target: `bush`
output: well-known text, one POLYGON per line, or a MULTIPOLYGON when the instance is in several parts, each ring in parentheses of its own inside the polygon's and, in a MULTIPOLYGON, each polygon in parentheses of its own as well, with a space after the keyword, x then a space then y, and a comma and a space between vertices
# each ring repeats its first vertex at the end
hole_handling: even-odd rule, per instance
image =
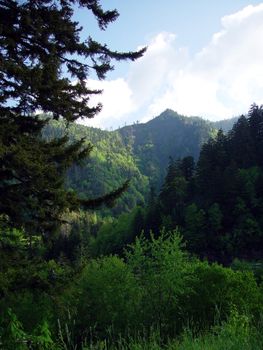
POLYGON ((93 329, 94 334, 105 336, 107 330, 112 330, 115 335, 134 328, 136 324, 136 319, 138 311, 138 307, 141 294, 134 277, 128 265, 121 259, 116 256, 110 256, 91 261, 85 269, 79 286, 81 293, 79 297, 78 308, 78 317, 77 322, 78 330, 82 333, 82 337, 90 333, 90 329, 93 329))
POLYGON ((190 293, 182 294, 181 305, 184 315, 185 322, 192 322, 197 329, 209 328, 215 321, 226 320, 234 306, 241 313, 247 313, 257 318, 263 310, 263 305, 262 294, 258 286, 252 273, 248 272, 233 271, 232 269, 224 267, 215 263, 211 265, 206 262, 195 261, 193 264, 193 277, 191 280, 191 285, 188 290, 190 293))
POLYGON ((190 274, 191 265, 186 254, 182 249, 182 241, 177 231, 167 233, 163 230, 158 238, 155 238, 153 233, 148 241, 142 236, 136 239, 136 242, 132 245, 127 253, 127 263, 133 271, 141 291, 140 319, 141 324, 148 332, 153 328, 157 328, 160 333, 164 335, 173 334, 176 330, 180 321, 178 317, 180 306, 178 301, 180 296, 185 294, 189 284, 188 281, 190 274))

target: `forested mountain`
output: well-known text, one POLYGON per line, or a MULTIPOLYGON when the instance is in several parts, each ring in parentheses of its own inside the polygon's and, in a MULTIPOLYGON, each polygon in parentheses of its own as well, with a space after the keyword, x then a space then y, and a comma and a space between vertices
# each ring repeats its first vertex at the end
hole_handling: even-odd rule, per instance
POLYGON ((158 188, 161 184, 165 174, 165 170, 168 164, 169 156, 175 159, 191 155, 197 160, 202 144, 211 136, 216 133, 212 124, 198 117, 185 117, 171 110, 167 109, 157 117, 144 124, 136 124, 122 128, 118 131, 122 136, 125 143, 132 151, 138 162, 138 166, 142 173, 148 176, 152 184, 158 188))
POLYGON ((214 126, 213 127, 219 130, 219 129, 223 129, 221 130, 226 133, 227 132, 231 130, 233 126, 237 121, 240 118, 238 117, 233 117, 233 118, 221 120, 220 121, 212 122, 210 123, 214 126))
MULTIPOLYGON (((259 234, 261 227, 259 217, 261 210, 259 198, 261 171, 259 167, 260 159, 257 155, 261 148, 255 145, 257 138, 252 136, 253 112, 249 118, 243 116, 237 120, 224 121, 214 124, 197 117, 184 117, 168 109, 159 116, 144 124, 136 124, 113 131, 105 131, 72 123, 68 129, 62 122, 54 122, 45 129, 44 136, 49 139, 63 136, 66 129, 70 140, 76 141, 84 139, 91 143, 93 147, 90 157, 80 165, 74 165, 69 169, 66 184, 68 188, 75 190, 83 197, 97 197, 117 188, 128 179, 131 179, 129 189, 117 201, 113 208, 100 210, 100 216, 111 220, 99 230, 98 235, 91 245, 92 254, 105 253, 120 253, 124 245, 133 241, 137 234, 143 229, 146 233, 151 229, 156 232, 164 226, 170 229, 180 226, 191 251, 214 260, 229 261, 234 257, 258 257, 260 253, 259 234), (235 122, 233 128, 225 135, 222 130, 218 132, 212 125, 216 125, 227 128, 235 122), (118 222, 111 223, 112 217, 118 217, 118 222), (244 231, 251 233, 244 236, 244 231)), ((88 232, 94 231, 86 221, 80 225, 88 232)), ((95 228, 96 233, 101 223, 95 228)), ((255 114, 261 109, 255 109, 255 114)))
MULTIPOLYGON (((97 348, 107 349, 100 339, 105 339, 112 344, 118 344, 118 349, 131 349, 127 341, 146 343, 146 349, 162 349, 164 343, 167 349, 185 349, 190 344, 197 344, 194 349, 211 349, 210 344, 217 344, 215 349, 240 348, 240 344, 251 344, 250 349, 261 349, 263 342, 261 333, 263 305, 262 294, 262 271, 263 155, 263 109, 253 105, 248 117, 241 116, 229 133, 218 132, 202 145, 199 159, 195 159, 186 152, 185 157, 178 159, 169 158, 165 178, 159 192, 152 190, 145 205, 137 206, 133 210, 103 224, 96 232, 89 228, 90 213, 83 221, 77 212, 73 218, 66 212, 66 222, 56 237, 44 245, 35 235, 30 246, 24 232, 3 226, 1 235, 0 306, 3 311, 1 322, 1 341, 11 345, 10 350, 17 344, 47 342, 35 349, 60 349, 61 343, 64 348, 94 349, 83 344, 95 342, 97 348), (183 336, 190 320, 198 337, 193 342, 192 335, 183 336), (217 262, 226 264, 232 267, 224 267, 217 262), (244 262, 233 258, 249 259, 244 262)), ((123 138, 120 132, 108 132, 76 125, 69 128, 69 137, 77 140, 86 137, 94 142, 94 154, 84 166, 82 176, 78 167, 71 167, 68 178, 68 186, 75 186, 78 191, 88 171, 97 172, 98 183, 104 183, 112 175, 119 180, 108 184, 117 186, 132 170, 138 181, 129 191, 135 191, 148 185, 149 178, 141 173, 133 149, 123 138), (110 160, 106 157, 109 151, 116 164, 107 167, 110 160)), ((185 119, 170 112, 168 116, 164 114, 149 123, 157 140, 159 135, 152 124, 160 125, 167 123, 171 129, 171 121, 176 120, 187 135, 192 136, 185 119)), ((60 122, 55 122, 44 131, 46 139, 64 135, 64 125, 60 122)), ((190 127, 195 121, 202 124, 197 118, 189 119, 190 127)), ((92 190, 92 185, 82 190, 92 190)), ((197 139, 202 135, 199 129, 197 139)), ((128 198, 133 192, 126 192, 128 198)))
POLYGON ((90 34, 83 31, 75 16, 77 7, 93 16, 102 31, 119 16, 117 10, 104 10, 100 0, 2 0, 0 4, 0 87, 0 269, 0 350, 152 350, 200 350, 262 350, 263 290, 263 108, 253 105, 247 117, 241 116, 228 133, 214 129, 216 125, 227 131, 233 121, 214 124, 195 117, 187 118, 169 110, 145 124, 138 124, 110 132, 74 124, 81 117, 91 118, 101 111, 102 104, 90 105, 90 98, 103 92, 87 87, 88 78, 103 79, 114 67, 115 61, 136 60, 145 53, 146 47, 134 52, 112 51, 109 46, 93 40, 90 34))
POLYGON ((72 166, 68 171, 67 186, 76 191, 83 197, 96 197, 115 189, 128 179, 131 179, 128 192, 124 193, 111 210, 111 214, 116 215, 129 210, 139 204, 143 204, 149 193, 150 186, 154 186, 158 192, 164 178, 169 157, 178 158, 193 155, 197 159, 202 145, 210 136, 215 135, 216 131, 209 122, 197 117, 184 117, 171 110, 166 110, 159 116, 144 124, 136 124, 113 131, 106 131, 73 123, 67 130, 64 123, 55 121, 44 129, 45 138, 50 139, 64 135, 66 130, 71 141, 84 139, 93 146, 89 159, 82 162, 81 166, 77 165, 72 166))
POLYGON ((127 211, 132 208, 137 204, 143 203, 148 190, 149 179, 139 170, 135 159, 130 149, 125 145, 121 136, 117 131, 110 132, 77 124, 72 124, 66 129, 65 125, 61 122, 54 122, 44 129, 44 137, 51 139, 55 137, 64 135, 65 129, 71 141, 85 139, 87 143, 92 145, 92 149, 89 159, 83 161, 81 165, 74 164, 68 171, 66 182, 66 186, 76 191, 83 197, 95 198, 102 195, 117 188, 124 183, 127 179, 131 179, 128 191, 124 193, 111 210, 111 215, 118 214, 127 211))
MULTIPOLYGON (((186 242, 188 250, 211 261, 219 261, 225 264, 231 263, 234 258, 253 260, 262 260, 263 238, 263 223, 262 219, 263 209, 263 108, 253 105, 247 117, 241 116, 226 135, 221 129, 214 138, 203 144, 198 161, 195 163, 193 157, 186 157, 179 159, 170 158, 165 179, 158 196, 153 197, 146 208, 136 209, 137 225, 146 235, 150 235, 150 229, 157 233, 163 227, 171 229, 179 228, 186 242)), ((109 224, 108 228, 102 231, 104 243, 114 234, 109 224)), ((118 230, 118 225, 114 230, 121 237, 125 237, 127 230, 122 234, 118 230)), ((130 237, 126 236, 123 243, 135 234, 131 228, 130 237)), ((124 217, 119 226, 123 226, 124 217)), ((106 252, 110 252, 108 245, 106 252)), ((120 245, 117 250, 121 251, 120 245)), ((112 246, 114 252, 116 247, 112 246)))

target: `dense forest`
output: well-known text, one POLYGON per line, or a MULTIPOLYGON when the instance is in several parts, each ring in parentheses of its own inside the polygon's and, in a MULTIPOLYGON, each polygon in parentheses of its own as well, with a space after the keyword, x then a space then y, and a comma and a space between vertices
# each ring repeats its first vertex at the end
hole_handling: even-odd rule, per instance
MULTIPOLYGON (((85 84, 91 69, 101 80, 112 67, 112 60, 137 60, 144 54, 145 48, 135 52, 117 52, 91 39, 81 42, 79 24, 72 20, 74 9, 72 1, 0 1, 0 160, 0 350, 78 350, 129 349, 214 350, 231 349, 258 350, 263 348, 262 324, 263 306, 263 107, 253 104, 247 115, 214 123, 195 117, 184 117, 169 109, 145 124, 136 123, 111 132, 76 124, 80 117, 94 117, 101 109, 101 104, 89 108, 89 96, 101 92, 89 90, 85 84), (72 84, 69 76, 78 83, 72 84)), ((104 11, 98 0, 75 1, 94 15, 102 31, 119 16, 117 11, 104 11)))
MULTIPOLYGON (((262 347, 263 340, 260 336, 263 297, 261 284, 263 269, 261 264, 262 236, 262 160, 260 144, 263 140, 260 130, 263 124, 263 109, 253 105, 247 117, 241 116, 228 133, 213 130, 211 137, 203 145, 197 161, 191 156, 168 160, 167 173, 159 190, 149 186, 149 180, 146 175, 142 175, 132 154, 127 153, 125 142, 117 133, 101 132, 102 141, 114 144, 116 153, 127 158, 149 190, 143 201, 129 210, 120 206, 117 217, 110 209, 84 212, 68 212, 57 233, 49 243, 42 241, 36 233, 29 242, 27 231, 11 227, 7 220, 2 218, 1 231, 1 307, 3 311, 1 325, 1 342, 7 350, 21 345, 21 349, 74 349, 135 348, 156 348, 187 349, 194 345, 196 349, 222 349, 222 346, 255 349, 262 347)), ((89 161, 97 169, 101 169, 105 150, 100 143, 99 131, 76 125, 68 134, 78 139, 84 133, 90 133, 90 140, 98 143, 94 158, 89 161)), ((82 169, 74 166, 68 172, 65 186, 69 186, 71 180, 81 192, 81 188, 76 180, 82 169)), ((44 131, 44 138, 59 133, 62 127, 60 123, 44 131)), ((135 196, 131 189, 125 195, 135 196)), ((112 175, 119 176, 113 169, 112 175)))
MULTIPOLYGON (((261 258, 262 244, 262 161, 262 134, 260 130, 262 126, 262 108, 253 105, 247 117, 241 116, 228 133, 224 134, 222 130, 217 131, 216 137, 212 137, 202 146, 198 162, 191 156, 176 159, 170 158, 166 176, 158 194, 152 187, 148 205, 136 208, 137 216, 136 222, 145 235, 149 235, 150 231, 158 232, 163 227, 172 230, 178 228, 186 241, 188 250, 200 257, 228 265, 236 258, 250 260, 257 260, 261 258)), ((103 227, 103 234, 110 237, 114 234, 103 227)), ((127 230, 121 234, 123 238, 127 230)))
POLYGON ((176 159, 191 155, 197 160, 202 144, 215 134, 217 130, 212 123, 197 117, 193 118, 181 116, 171 110, 167 110, 146 124, 136 124, 124 127, 114 131, 106 131, 73 123, 67 126, 61 121, 53 122, 45 127, 43 134, 44 138, 51 140, 56 137, 61 137, 67 134, 70 140, 79 141, 84 137, 88 145, 92 146, 90 157, 82 162, 81 166, 74 165, 68 170, 66 186, 76 191, 83 197, 96 197, 117 187, 127 179, 131 180, 128 191, 118 200, 111 211, 111 215, 118 214, 130 210, 139 203, 145 203, 151 186, 159 190, 164 179, 170 156, 176 159))

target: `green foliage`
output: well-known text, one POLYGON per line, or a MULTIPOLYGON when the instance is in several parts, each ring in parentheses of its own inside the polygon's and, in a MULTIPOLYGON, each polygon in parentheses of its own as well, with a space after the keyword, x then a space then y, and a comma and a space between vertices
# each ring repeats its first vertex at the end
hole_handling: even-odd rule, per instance
MULTIPOLYGON (((90 156, 86 161, 82 161, 81 166, 75 165, 70 168, 67 175, 66 186, 78 192, 81 198, 101 197, 105 192, 109 192, 118 187, 128 179, 131 179, 128 189, 111 209, 104 209, 100 214, 107 215, 116 215, 130 210, 139 203, 143 203, 147 192, 148 184, 148 178, 140 172, 133 154, 126 146, 119 132, 109 132, 76 124, 70 124, 68 127, 68 133, 71 140, 75 140, 88 139, 93 146, 90 156)), ((66 126, 61 122, 54 122, 45 128, 44 135, 47 139, 63 134, 66 126)))
POLYGON ((198 329, 205 327, 209 328, 218 319, 223 320, 227 319, 234 306, 240 312, 258 317, 262 310, 262 297, 261 292, 256 282, 252 273, 246 272, 235 272, 229 268, 225 268, 217 264, 210 265, 206 262, 201 262, 195 261, 193 264, 193 275, 191 281, 190 292, 187 296, 183 295, 181 302, 182 307, 184 311, 184 316, 185 320, 190 320, 191 324, 198 329))
POLYGON ((115 256, 110 256, 100 259, 91 261, 83 272, 79 287, 81 292, 78 302, 78 332, 86 335, 94 328, 93 333, 102 336, 106 335, 106 331, 112 329, 116 335, 121 332, 127 331, 137 326, 135 322, 138 311, 138 302, 141 292, 137 285, 136 280, 129 266, 121 259, 115 256))
POLYGON ((6 320, 2 318, 1 323, 1 332, 0 336, 1 346, 8 350, 12 350, 15 348, 19 350, 21 350, 28 349, 27 344, 28 339, 26 334, 23 330, 22 325, 18 320, 15 314, 14 315, 10 309, 9 309, 7 313, 7 318, 6 320))
POLYGON ((221 211, 220 206, 216 203, 214 203, 208 210, 207 215, 208 213, 208 221, 209 229, 213 232, 218 232, 222 227, 222 223, 223 215, 221 211))
POLYGON ((231 268, 236 271, 249 272, 253 273, 258 283, 261 283, 263 278, 263 262, 261 261, 248 261, 236 259, 235 258, 232 264, 231 263, 231 268))
POLYGON ((0 215, 0 348, 4 350, 113 349, 263 349, 263 339, 259 332, 263 310, 262 283, 263 200, 263 108, 253 105, 247 118, 242 116, 226 136, 221 129, 216 133, 212 124, 195 117, 185 118, 170 110, 144 125, 136 124, 111 133, 74 124, 79 117, 93 117, 102 106, 88 107, 89 97, 101 91, 89 91, 85 83, 92 69, 101 80, 112 67, 111 60, 138 59, 146 50, 123 53, 115 52, 91 39, 82 42, 78 23, 73 21, 74 4, 91 11, 102 30, 118 17, 117 11, 103 11, 99 0, 75 1, 4 1, 0 4, 1 77, 0 84, 3 92, 0 103, 0 188, 1 192, 0 215), (234 257, 255 259, 251 262, 235 260, 230 268, 191 257, 185 250, 177 226, 181 230, 188 248, 199 256, 229 264, 234 257), (80 208, 94 208, 103 203, 112 206, 116 198, 127 189, 130 178, 129 189, 115 208, 105 209, 100 214, 77 212, 80 208), (147 207, 143 207, 152 184, 161 190, 158 198, 151 189, 147 207), (200 148, 210 135, 214 137, 200 148), (36 110, 43 110, 44 115, 37 115, 36 110), (72 85, 70 78, 74 78, 77 83, 72 85), (199 161, 195 163, 201 149, 199 161))
MULTIPOLYGON (((78 164, 90 154, 91 146, 82 139, 72 142, 66 133, 50 140, 42 138, 42 130, 49 121, 61 119, 68 123, 84 117, 91 118, 101 110, 101 104, 89 108, 89 96, 102 92, 98 90, 90 90, 85 83, 92 70, 99 79, 104 79, 107 72, 113 69, 112 60, 134 60, 142 56, 146 49, 135 52, 122 52, 112 51, 106 46, 92 40, 91 35, 87 41, 82 41, 80 33, 82 29, 77 22, 73 20, 74 6, 73 2, 55 1, 11 1, 5 0, 0 3, 0 21, 2 26, 0 36, 1 71, 0 84, 2 93, 0 104, 0 187, 2 198, 0 205, 0 215, 4 214, 8 216, 12 227, 25 228, 27 235, 40 234, 44 239, 54 233, 61 222, 61 215, 67 210, 78 210, 81 206, 92 207, 105 203, 110 204, 127 186, 121 187, 104 196, 91 200, 79 198, 75 192, 66 190, 64 185, 67 169, 74 164, 78 164), (39 109, 46 113, 44 117, 38 114, 39 109)), ((103 11, 99 0, 93 1, 79 1, 75 3, 94 14, 99 26, 103 30, 118 17, 118 11, 103 11)))
MULTIPOLYGON (((106 256, 90 260, 78 271, 51 260, 40 265, 33 261, 31 266, 27 261, 27 267, 23 274, 13 266, 9 268, 7 276, 9 295, 6 295, 0 303, 0 308, 8 316, 8 308, 12 308, 14 316, 5 317, 1 326, 1 337, 13 343, 24 337, 25 341, 21 346, 25 347, 28 341, 32 342, 37 350, 51 348, 56 346, 66 349, 73 349, 77 346, 89 348, 87 344, 92 344, 93 348, 114 348, 114 346, 129 346, 162 347, 167 341, 170 346, 186 344, 185 338, 182 343, 169 341, 180 335, 187 326, 191 328, 194 334, 199 336, 197 342, 203 343, 202 333, 214 329, 215 341, 224 336, 219 331, 222 324, 230 332, 234 332, 234 326, 229 330, 228 321, 232 311, 237 310, 240 315, 248 315, 255 324, 259 322, 263 309, 262 289, 258 286, 253 274, 247 269, 236 268, 232 269, 191 258, 183 249, 182 240, 177 231, 169 232, 162 230, 159 235, 151 234, 148 240, 142 235, 136 238, 134 243, 129 245, 123 258, 116 256, 106 256), (6 325, 10 323, 14 325, 12 333, 6 325), (18 284, 16 291, 12 290, 15 280, 18 284), (19 280, 17 273, 21 275, 19 280)), ((211 341, 209 335, 206 341, 211 341)))
POLYGON ((206 221, 205 214, 204 210, 198 208, 196 204, 194 203, 186 207, 185 214, 185 238, 187 241, 190 248, 192 247, 193 252, 196 248, 197 253, 198 252, 200 251, 200 245, 201 245, 205 244, 204 239, 204 230, 206 221))
POLYGON ((197 159, 199 155, 200 149, 202 144, 207 141, 214 131, 212 124, 196 117, 185 117, 180 115, 173 111, 168 109, 152 120, 144 124, 137 124, 119 129, 119 131, 123 138, 125 143, 133 152, 138 161, 138 165, 141 172, 150 178, 152 184, 159 189, 165 176, 165 170, 168 165, 169 156, 175 159, 191 156, 197 159))
POLYGON ((8 309, 6 314, 2 315, 0 329, 0 349, 11 350, 15 349, 20 350, 27 350, 31 349, 40 350, 54 350, 58 349, 52 339, 48 324, 45 322, 39 326, 35 329, 32 335, 26 333, 23 329, 22 325, 19 321, 16 316, 11 309, 8 309))
POLYGON ((182 336, 178 340, 170 339, 167 343, 163 343, 159 333, 154 332, 153 331, 149 337, 129 337, 125 338, 121 337, 118 341, 118 343, 113 345, 104 341, 98 342, 89 346, 85 347, 85 350, 223 350, 261 350, 263 345, 263 339, 260 324, 255 327, 248 316, 238 313, 234 308, 228 320, 221 325, 217 325, 209 332, 196 336, 190 329, 186 328, 182 336))
POLYGON ((14 228, 6 227, 5 228, 1 228, 0 233, 0 244, 1 250, 19 250, 24 248, 26 240, 25 239, 25 233, 20 230, 14 228))
POLYGON ((255 328, 250 319, 246 315, 238 313, 234 308, 229 318, 229 319, 220 326, 216 326, 210 333, 207 333, 196 338, 190 331, 187 330, 182 340, 179 344, 172 344, 166 348, 173 350, 219 350, 223 349, 228 350, 257 350, 261 349, 263 340, 261 335, 260 328, 255 328))
MULTIPOLYGON (((192 154, 197 158, 202 143, 207 140, 213 129, 211 125, 199 118, 187 118, 170 111, 166 111, 152 121, 142 125, 139 124, 122 128, 117 131, 109 132, 70 123, 67 131, 69 139, 73 141, 87 139, 91 142, 93 148, 88 161, 82 162, 82 167, 75 165, 71 167, 68 173, 67 186, 77 191, 83 197, 91 197, 100 196, 105 192, 110 191, 128 178, 132 178, 128 191, 110 212, 115 215, 131 209, 136 205, 143 203, 148 192, 149 183, 154 184, 159 188, 165 174, 165 169, 169 156, 178 157, 192 154), (160 129, 165 135, 169 134, 169 139, 160 137, 160 129), (178 137, 174 137, 174 133, 178 133, 178 137), (163 145, 164 140, 167 144, 163 145)), ((62 137, 65 133, 65 125, 60 121, 55 121, 45 127, 44 136, 49 140, 55 137, 62 137)), ((191 173, 192 158, 186 156, 185 171, 191 173)))
POLYGON ((90 251, 93 256, 105 255, 110 254, 116 254, 123 255, 123 249, 129 244, 134 242, 136 235, 140 234, 144 227, 144 212, 142 208, 138 207, 132 211, 128 214, 123 214, 119 216, 117 220, 103 224, 98 231, 97 235, 90 240, 90 251))
POLYGON ((188 276, 187 272, 188 266, 186 255, 181 249, 182 244, 181 239, 176 231, 172 233, 166 233, 162 231, 159 237, 155 239, 152 234, 150 240, 146 240, 143 236, 137 238, 135 242, 127 253, 127 263, 131 268, 137 279, 142 294, 141 307, 140 306, 142 320, 141 324, 149 330, 152 327, 158 328, 162 332, 167 332, 169 328, 172 329, 176 327, 173 319, 178 307, 178 297, 186 291, 186 281, 188 276))
MULTIPOLYGON (((165 179, 159 195, 154 204, 145 209, 145 213, 154 213, 162 220, 157 220, 159 228, 163 225, 171 229, 179 227, 187 243, 188 250, 212 261, 218 261, 229 265, 234 258, 258 260, 262 260, 263 228, 263 222, 262 218, 263 212, 263 168, 261 151, 263 116, 262 108, 253 105, 248 117, 241 116, 228 134, 224 135, 221 130, 203 146, 196 167, 191 156, 175 161, 171 158, 165 179)), ((151 217, 145 214, 144 228, 154 226, 151 217)))
POLYGON ((55 350, 57 348, 54 343, 51 336, 51 332, 50 332, 48 323, 45 320, 44 323, 41 325, 36 329, 32 338, 32 342, 35 344, 34 347, 37 350, 50 350, 54 349, 55 350))
MULTIPOLYGON (((106 210, 106 214, 115 215, 128 211, 135 206, 144 202, 149 189, 149 184, 155 184, 158 190, 164 177, 169 156, 176 158, 186 155, 181 171, 188 179, 192 176, 194 163, 191 154, 197 159, 202 143, 207 140, 213 131, 212 125, 199 118, 187 118, 170 111, 165 111, 160 116, 145 124, 138 124, 110 132, 75 124, 70 124, 67 130, 70 140, 78 140, 87 139, 94 146, 88 161, 82 162, 82 167, 75 165, 69 169, 66 187, 76 190, 82 198, 99 196, 117 187, 128 178, 132 179, 128 190, 110 211, 106 210), (166 137, 161 137, 163 132, 166 137)), ((45 127, 44 132, 45 138, 50 139, 64 135, 65 125, 59 120, 45 127)))

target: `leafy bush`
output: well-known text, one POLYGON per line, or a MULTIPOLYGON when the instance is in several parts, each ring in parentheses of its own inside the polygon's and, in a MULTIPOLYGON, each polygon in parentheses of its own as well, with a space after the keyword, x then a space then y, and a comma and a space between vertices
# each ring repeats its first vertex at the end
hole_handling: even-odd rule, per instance
POLYGON ((193 262, 193 277, 191 280, 191 285, 189 289, 190 293, 182 294, 181 305, 184 315, 185 322, 192 322, 196 328, 210 327, 215 321, 227 319, 233 307, 236 307, 240 313, 244 312, 257 317, 263 310, 263 303, 262 294, 258 286, 252 273, 248 272, 233 271, 233 270, 214 263, 212 265, 207 262, 202 262, 197 260, 193 262))
POLYGON ((41 325, 37 326, 31 335, 25 332, 22 325, 10 308, 6 313, 2 314, 0 325, 0 349, 7 350, 28 350, 32 349, 37 350, 58 350, 58 348, 55 344, 52 339, 51 334, 48 323, 44 321, 41 325))
POLYGON ((190 276, 190 272, 191 266, 186 254, 182 249, 182 241, 177 231, 167 233, 163 230, 158 238, 154 238, 153 233, 148 241, 142 236, 136 239, 135 244, 131 245, 130 249, 127 253, 127 263, 132 270, 135 276, 141 292, 140 319, 141 325, 149 331, 152 327, 156 328, 163 334, 171 334, 176 330, 178 321, 177 317, 180 306, 178 302, 180 296, 186 293, 189 283, 187 283, 190 276))
POLYGON ((110 257, 101 258, 90 262, 84 271, 79 285, 80 293, 78 304, 78 316, 77 325, 79 333, 83 336, 88 333, 92 328, 94 333, 105 337, 107 330, 112 329, 116 335, 119 333, 134 327, 136 323, 136 316, 138 312, 138 307, 141 293, 138 287, 134 276, 131 271, 129 266, 121 259, 115 256, 108 256, 110 257))

